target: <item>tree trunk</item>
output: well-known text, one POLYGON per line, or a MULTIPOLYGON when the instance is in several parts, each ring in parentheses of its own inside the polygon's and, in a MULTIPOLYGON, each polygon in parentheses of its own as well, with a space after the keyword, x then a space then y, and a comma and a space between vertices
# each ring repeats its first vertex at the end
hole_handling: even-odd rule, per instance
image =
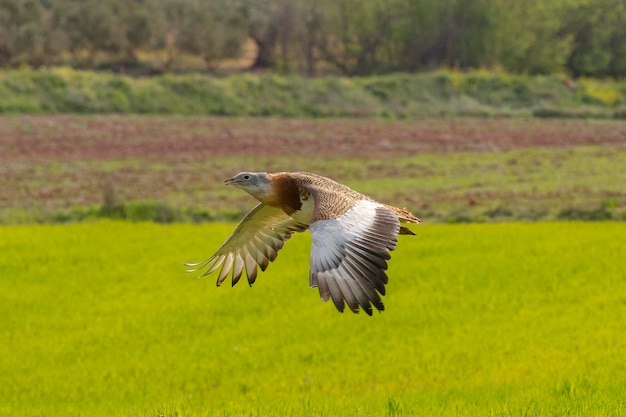
POLYGON ((176 36, 173 31, 169 31, 166 35, 166 60, 164 64, 163 73, 170 73, 172 69, 174 61, 175 56, 175 52, 176 46, 175 47, 176 36))
POLYGON ((257 45, 257 55, 251 69, 268 69, 273 68, 275 63, 274 50, 274 42, 268 42, 257 37, 253 37, 253 38, 257 45))

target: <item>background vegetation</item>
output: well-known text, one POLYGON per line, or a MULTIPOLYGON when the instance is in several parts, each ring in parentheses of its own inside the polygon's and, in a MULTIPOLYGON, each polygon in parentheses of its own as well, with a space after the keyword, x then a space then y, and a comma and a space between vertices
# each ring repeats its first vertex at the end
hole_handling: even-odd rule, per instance
POLYGON ((626 299, 623 292, 626 223, 560 223, 436 226, 416 226, 417 236, 401 238, 390 264, 386 312, 372 316, 337 313, 332 305, 322 303, 316 290, 308 288, 309 236, 305 234, 295 236, 254 286, 214 287, 214 277, 198 280, 183 271, 182 262, 205 258, 231 233, 233 225, 163 225, 101 222, 66 226, 4 226, 0 235, 0 340, 0 413, 5 416, 31 415, 148 416, 380 416, 624 416, 626 327, 626 299))
POLYGON ((453 116, 626 118, 626 83, 591 79, 579 79, 575 82, 566 77, 555 75, 529 76, 483 71, 460 72, 443 70, 417 74, 396 74, 352 78, 331 76, 316 78, 248 73, 231 75, 227 77, 209 77, 200 74, 178 75, 165 75, 139 79, 126 76, 60 68, 34 70, 26 69, 0 72, 0 113, 144 113, 157 114, 304 117, 363 117, 410 118, 449 117, 453 116))
POLYGON ((566 72, 574 76, 625 77, 626 70, 626 4, 620 0, 451 0, 150 0, 0 0, 0 65, 11 67, 27 64, 36 67, 63 63, 80 68, 105 68, 138 74, 165 72, 188 67, 184 60, 187 55, 197 57, 205 68, 215 69, 223 59, 241 57, 242 50, 253 49, 248 66, 316 75, 332 72, 348 76, 421 71, 442 67, 463 69, 476 68, 503 69, 507 72, 535 74, 566 72))

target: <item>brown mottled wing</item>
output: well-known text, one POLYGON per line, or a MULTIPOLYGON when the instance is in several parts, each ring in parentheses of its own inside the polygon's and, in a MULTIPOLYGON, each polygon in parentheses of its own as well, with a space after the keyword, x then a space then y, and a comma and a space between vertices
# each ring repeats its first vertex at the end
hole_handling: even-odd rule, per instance
POLYGON ((202 262, 196 263, 186 263, 185 265, 191 268, 187 272, 193 272, 208 268, 202 276, 206 276, 221 267, 217 280, 217 286, 221 284, 232 271, 232 286, 237 283, 245 270, 248 281, 251 286, 255 281, 257 276, 257 265, 263 271, 268 267, 269 263, 275 260, 279 251, 287 240, 296 232, 303 232, 308 226, 300 223, 286 215, 282 210, 260 203, 244 217, 231 235, 212 257, 202 262))
POLYGON ((313 222, 310 227, 313 242, 311 256, 310 285, 319 287, 321 297, 325 302, 332 298, 337 309, 343 312, 346 303, 352 312, 358 313, 360 306, 367 314, 372 315, 372 305, 379 310, 385 309, 380 296, 385 294, 385 286, 389 280, 385 272, 390 256, 389 252, 395 248, 400 227, 398 216, 382 204, 368 200, 357 200, 350 209, 335 218, 331 217, 313 222))

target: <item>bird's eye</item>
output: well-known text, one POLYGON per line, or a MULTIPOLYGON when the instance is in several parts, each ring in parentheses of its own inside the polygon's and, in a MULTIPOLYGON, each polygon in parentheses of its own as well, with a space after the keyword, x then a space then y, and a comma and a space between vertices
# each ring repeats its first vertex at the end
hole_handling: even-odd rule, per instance
POLYGON ((245 180, 249 180, 250 178, 250 176, 248 175, 244 175, 243 178, 245 180))

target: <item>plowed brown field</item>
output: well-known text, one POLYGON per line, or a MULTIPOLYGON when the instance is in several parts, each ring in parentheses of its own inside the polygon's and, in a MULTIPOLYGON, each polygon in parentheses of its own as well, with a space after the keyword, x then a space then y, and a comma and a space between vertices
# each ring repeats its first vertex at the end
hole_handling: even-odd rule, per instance
POLYGON ((52 159, 56 160, 142 158, 164 159, 181 158, 201 160, 223 156, 339 156, 353 158, 382 158, 417 154, 465 151, 499 151, 522 147, 556 147, 605 144, 626 146, 626 123, 618 121, 484 119, 394 121, 382 120, 309 120, 266 118, 250 118, 242 119, 209 117, 195 118, 102 116, 86 117, 65 115, 61 116, 25 116, 0 118, 0 162, 17 158, 27 160, 52 159))
MULTIPOLYGON (((613 204, 622 205, 626 192, 614 184, 600 189, 585 182, 585 172, 563 171, 562 164, 581 165, 567 157, 569 150, 595 148, 600 168, 610 161, 609 171, 615 171, 616 158, 626 150, 626 123, 618 121, 489 119, 405 120, 401 121, 341 119, 309 120, 267 118, 246 118, 126 116, 64 116, 4 116, 0 118, 0 210, 53 212, 74 207, 101 204, 112 189, 118 201, 151 201, 178 207, 205 207, 209 210, 243 211, 252 204, 248 198, 221 186, 222 179, 242 170, 308 170, 331 176, 382 198, 392 198, 394 203, 424 210, 436 210, 436 201, 453 202, 448 211, 477 205, 492 209, 509 200, 518 205, 529 199, 571 200, 573 205, 587 194, 594 204, 610 198, 613 204), (519 182, 526 182, 534 168, 549 180, 551 175, 572 175, 571 187, 565 187, 569 179, 544 191, 538 183, 519 191, 505 183, 497 184, 480 174, 499 170, 519 182), (520 149, 543 149, 554 153, 537 155, 525 163, 517 153, 520 149), (494 155, 502 155, 503 160, 486 161, 494 155), (457 163, 445 155, 456 155, 457 163), (473 175, 478 179, 473 183, 467 182, 473 175), (431 187, 420 187, 427 180, 431 187), (401 187, 402 180, 411 187, 401 187)), ((625 173, 605 172, 600 174, 614 178, 625 173)), ((587 161, 588 155, 575 156, 587 161)))

